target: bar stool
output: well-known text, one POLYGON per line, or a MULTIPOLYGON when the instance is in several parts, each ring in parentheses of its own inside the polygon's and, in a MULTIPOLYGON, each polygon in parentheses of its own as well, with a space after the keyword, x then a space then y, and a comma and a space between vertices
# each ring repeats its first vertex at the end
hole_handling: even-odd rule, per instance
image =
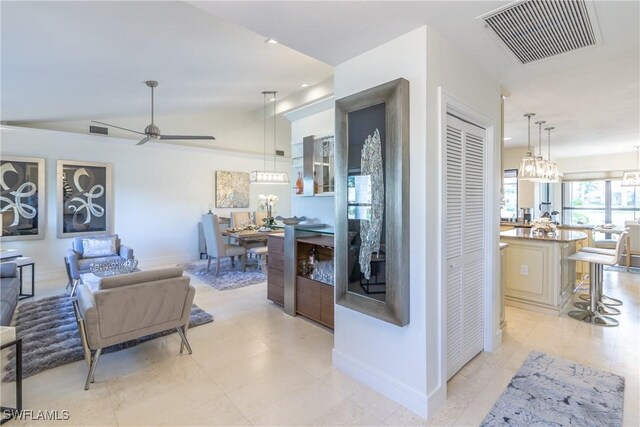
MULTIPOLYGON (((628 239, 628 229, 621 233, 616 245, 615 249, 609 249, 590 247, 583 247, 580 251, 591 253, 612 256, 616 257, 616 264, 626 249, 628 251, 627 245, 628 239)), ((600 301, 605 305, 609 307, 622 306, 623 302, 618 299, 612 298, 602 293, 600 296, 600 301)), ((586 301, 590 301, 590 295, 584 294, 578 297, 586 301)), ((599 282, 603 283, 603 278, 601 277, 599 282)), ((603 272, 601 269, 600 273, 602 276, 603 272)), ((618 315, 620 310, 613 310, 618 311, 618 315)))
POLYGON ((606 305, 602 302, 603 272, 604 265, 616 265, 621 254, 625 235, 624 232, 616 246, 616 251, 612 254, 608 254, 596 253, 582 250, 569 256, 568 259, 576 261, 582 261, 590 263, 590 298, 588 302, 578 302, 573 305, 580 309, 569 312, 569 316, 577 320, 596 325, 612 327, 619 325, 619 322, 609 316, 621 313, 618 310, 606 305))

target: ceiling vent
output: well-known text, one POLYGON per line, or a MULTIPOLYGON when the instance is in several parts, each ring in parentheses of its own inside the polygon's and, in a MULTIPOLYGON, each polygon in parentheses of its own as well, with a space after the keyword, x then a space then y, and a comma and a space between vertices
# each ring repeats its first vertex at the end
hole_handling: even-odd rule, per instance
POLYGON ((601 41, 593 4, 582 0, 566 0, 558 1, 536 0, 526 0, 515 2, 488 14, 479 17, 484 23, 485 28, 489 29, 523 65, 535 61, 591 46, 598 45, 601 41))

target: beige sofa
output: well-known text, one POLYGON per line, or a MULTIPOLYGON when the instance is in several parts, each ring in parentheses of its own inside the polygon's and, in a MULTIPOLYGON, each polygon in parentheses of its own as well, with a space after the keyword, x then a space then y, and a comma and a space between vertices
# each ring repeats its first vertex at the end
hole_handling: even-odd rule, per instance
POLYGON ((77 298, 74 302, 79 329, 89 370, 85 386, 86 391, 93 380, 95 370, 103 348, 170 329, 177 329, 182 341, 180 351, 186 346, 190 355, 192 352, 186 336, 195 290, 190 284, 190 278, 184 275, 180 267, 138 272, 102 278, 89 285, 85 284, 78 286, 77 298))

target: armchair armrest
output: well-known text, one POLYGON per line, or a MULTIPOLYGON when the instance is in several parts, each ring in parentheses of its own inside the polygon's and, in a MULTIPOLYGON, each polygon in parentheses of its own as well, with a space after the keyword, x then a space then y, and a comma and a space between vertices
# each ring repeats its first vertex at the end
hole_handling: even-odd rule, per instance
POLYGON ((13 262, 8 262, 0 264, 0 277, 5 278, 13 278, 17 277, 17 264, 13 262))
POLYGON ((77 290, 77 300, 80 319, 77 320, 84 320, 84 324, 86 333, 87 341, 90 348, 94 350, 102 347, 99 329, 97 307, 91 290, 85 285, 80 285, 77 290))
POLYGON ((68 249, 66 254, 66 258, 69 265, 69 270, 71 280, 76 280, 80 278, 79 268, 78 263, 78 254, 72 249, 68 249))
POLYGON ((133 249, 125 245, 120 245, 119 255, 123 258, 126 259, 134 259, 134 256, 133 249))

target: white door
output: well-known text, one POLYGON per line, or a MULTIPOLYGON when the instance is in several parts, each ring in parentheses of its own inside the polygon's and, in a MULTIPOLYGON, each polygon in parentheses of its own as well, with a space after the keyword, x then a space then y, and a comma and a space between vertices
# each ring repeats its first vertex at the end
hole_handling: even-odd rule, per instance
POLYGON ((447 380, 451 377, 476 355, 483 350, 483 326, 484 252, 484 231, 485 181, 484 179, 486 130, 447 113, 447 125, 444 151, 445 155, 444 173, 445 205, 444 219, 446 223, 444 240, 446 263, 443 270, 446 289, 446 348, 447 380))

